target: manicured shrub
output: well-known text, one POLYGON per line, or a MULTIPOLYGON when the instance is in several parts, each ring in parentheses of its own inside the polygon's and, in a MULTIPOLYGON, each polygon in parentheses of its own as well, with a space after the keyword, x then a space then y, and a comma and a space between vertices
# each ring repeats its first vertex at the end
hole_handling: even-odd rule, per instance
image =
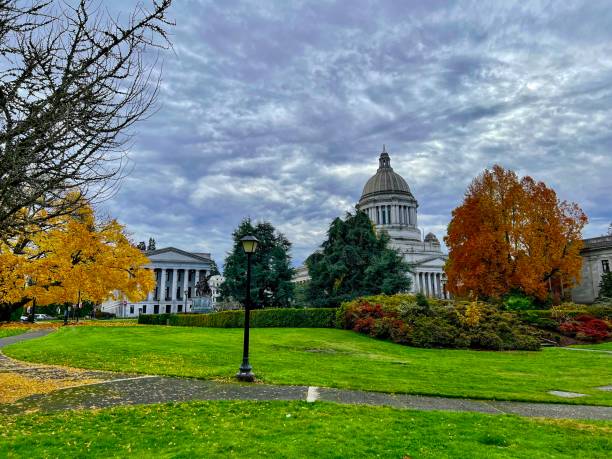
POLYGON ((455 337, 459 335, 459 329, 451 323, 437 317, 422 316, 417 318, 413 322, 412 327, 411 344, 417 347, 423 347, 427 348, 436 347, 447 347, 452 348, 456 347, 455 341, 455 337))
POLYGON ((532 298, 521 294, 511 294, 505 299, 503 303, 506 309, 511 311, 524 310, 529 310, 533 309, 534 304, 532 298))
MULTIPOLYGON (((250 318, 250 325, 255 328, 274 327, 313 328, 335 328, 336 308, 271 308, 269 309, 260 309, 251 311, 250 318)), ((137 321, 141 324, 224 328, 240 328, 244 326, 244 310, 231 310, 207 314, 172 314, 140 315, 137 321)))

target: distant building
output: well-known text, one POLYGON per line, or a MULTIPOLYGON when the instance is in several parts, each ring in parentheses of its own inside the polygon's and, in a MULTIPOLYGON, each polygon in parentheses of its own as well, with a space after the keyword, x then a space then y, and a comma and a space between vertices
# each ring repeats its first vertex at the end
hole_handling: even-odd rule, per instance
POLYGON ((212 295, 212 303, 213 307, 216 307, 219 301, 221 296, 221 292, 220 288, 225 279, 222 275, 213 275, 209 280, 209 285, 211 289, 212 295))
POLYGON ((293 276, 291 282, 298 284, 304 284, 310 281, 310 277, 308 272, 308 268, 305 266, 301 266, 297 268, 296 268, 293 276))
POLYGON ((146 300, 139 302, 130 302, 121 298, 110 300, 101 305, 102 311, 113 313, 120 317, 137 317, 140 313, 145 314, 172 313, 190 312, 191 306, 191 298, 195 296, 195 287, 199 280, 210 274, 211 266, 211 255, 207 253, 188 252, 172 247, 155 250, 145 251, 146 256, 150 259, 150 264, 146 268, 154 271, 157 283, 154 290, 149 293, 146 300))
POLYGON ((612 235, 603 236, 584 240, 584 246, 581 252, 583 258, 583 262, 581 280, 580 284, 572 290, 572 300, 578 303, 593 303, 599 295, 599 285, 601 280, 602 274, 610 272, 612 264, 612 235))

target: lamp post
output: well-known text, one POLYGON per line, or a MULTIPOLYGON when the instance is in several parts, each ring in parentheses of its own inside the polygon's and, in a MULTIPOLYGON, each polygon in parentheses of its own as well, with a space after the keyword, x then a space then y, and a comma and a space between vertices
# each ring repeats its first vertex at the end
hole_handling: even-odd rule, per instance
POLYGON ((250 318, 251 298, 250 294, 251 280, 251 257, 257 248, 258 242, 257 238, 251 235, 241 238, 242 245, 247 257, 247 277, 246 288, 245 311, 244 336, 243 347, 243 359, 239 371, 236 376, 240 381, 253 382, 255 378, 252 368, 249 362, 249 338, 250 318))
POLYGON ((183 293, 184 295, 184 313, 187 313, 187 309, 188 301, 187 303, 188 290, 186 289, 185 288, 183 293))

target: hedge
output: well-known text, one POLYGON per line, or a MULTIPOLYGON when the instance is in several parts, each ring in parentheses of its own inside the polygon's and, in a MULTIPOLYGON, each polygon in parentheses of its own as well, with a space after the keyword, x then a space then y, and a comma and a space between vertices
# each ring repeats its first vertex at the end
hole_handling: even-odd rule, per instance
MULTIPOLYGON (((250 316, 250 326, 254 328, 274 327, 301 328, 335 328, 336 308, 306 308, 302 309, 286 308, 252 310, 250 316)), ((138 319, 138 324, 224 328, 242 328, 244 324, 244 310, 231 310, 214 313, 204 314, 141 314, 138 319)))

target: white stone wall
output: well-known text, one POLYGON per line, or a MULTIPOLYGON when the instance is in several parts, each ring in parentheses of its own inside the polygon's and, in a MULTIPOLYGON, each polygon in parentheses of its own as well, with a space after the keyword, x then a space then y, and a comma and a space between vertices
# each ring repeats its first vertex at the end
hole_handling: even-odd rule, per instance
POLYGON ((585 249, 582 253, 583 257, 583 263, 580 283, 572 290, 572 298, 574 302, 588 304, 593 303, 599 294, 599 286, 604 270, 604 261, 606 261, 608 266, 612 269, 612 237, 609 236, 611 242, 607 247, 605 243, 605 238, 596 238, 585 240, 585 249), (593 248, 588 247, 589 241, 602 239, 604 242, 601 247, 593 248))

